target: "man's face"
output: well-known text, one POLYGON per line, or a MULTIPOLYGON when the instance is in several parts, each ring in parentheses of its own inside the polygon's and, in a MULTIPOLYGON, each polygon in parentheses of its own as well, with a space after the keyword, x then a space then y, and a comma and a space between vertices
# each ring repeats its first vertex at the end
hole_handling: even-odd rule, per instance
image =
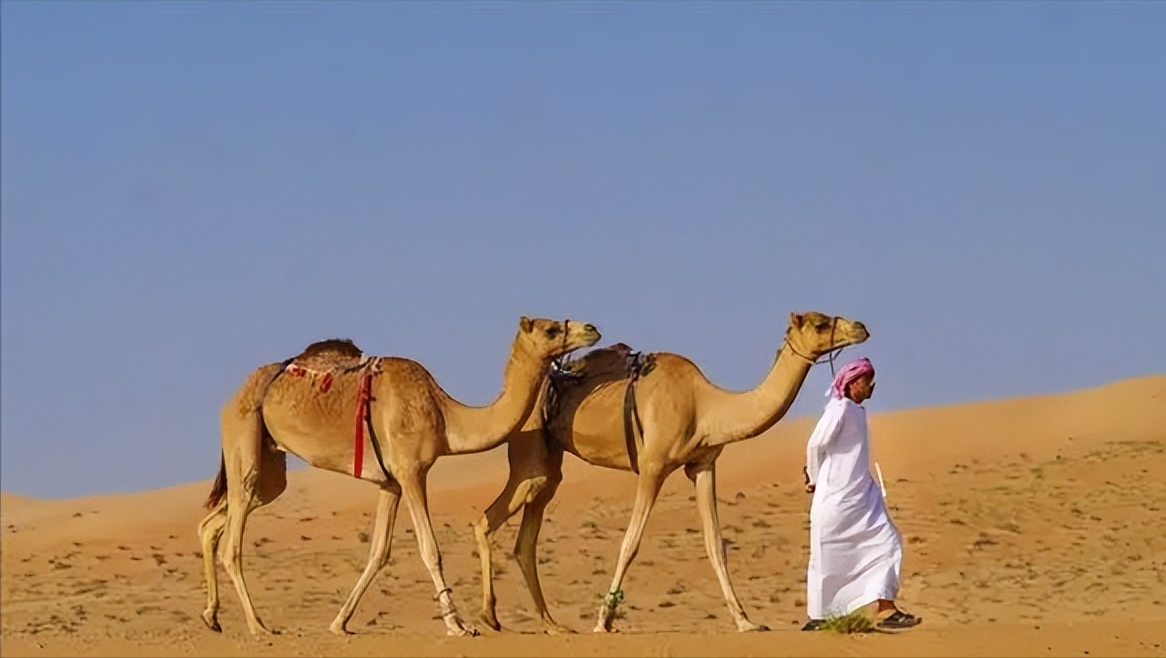
POLYGON ((875 385, 874 378, 874 372, 865 375, 855 380, 848 385, 851 399, 857 403, 861 403, 868 399, 872 396, 875 385))

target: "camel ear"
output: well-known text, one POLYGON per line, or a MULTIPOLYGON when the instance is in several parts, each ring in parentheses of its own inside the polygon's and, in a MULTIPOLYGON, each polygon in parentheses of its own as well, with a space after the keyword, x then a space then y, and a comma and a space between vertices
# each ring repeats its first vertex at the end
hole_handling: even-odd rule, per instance
POLYGON ((801 327, 804 321, 804 315, 799 313, 791 313, 789 321, 791 326, 799 328, 801 327))
POLYGON ((520 329, 524 332, 529 333, 533 328, 533 321, 527 316, 523 315, 520 319, 520 329))

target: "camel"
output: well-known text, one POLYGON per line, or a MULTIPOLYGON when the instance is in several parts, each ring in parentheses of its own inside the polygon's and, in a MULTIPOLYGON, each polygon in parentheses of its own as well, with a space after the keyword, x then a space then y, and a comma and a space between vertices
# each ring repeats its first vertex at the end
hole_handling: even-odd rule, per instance
POLYGON ((495 631, 501 628, 496 616, 490 549, 492 534, 520 509, 524 511, 513 552, 547 633, 572 632, 554 620, 545 603, 537 571, 536 547, 545 509, 561 483, 563 454, 567 451, 593 465, 637 473, 637 489, 631 517, 621 545, 612 582, 600 608, 594 632, 611 632, 614 613, 624 595, 621 585, 639 547, 645 524, 665 479, 681 466, 693 484, 707 553, 739 632, 769 630, 749 620, 730 581, 716 504, 716 461, 726 445, 758 436, 779 421, 789 409, 813 364, 821 357, 866 340, 870 334, 861 322, 811 312, 790 314, 789 324, 773 365, 761 383, 751 391, 733 392, 714 386, 691 360, 673 353, 638 354, 622 343, 591 351, 551 377, 552 382, 539 393, 543 412, 533 414, 507 444, 510 472, 506 486, 473 526, 481 560, 483 597, 480 619, 495 631))
POLYGON ((209 628, 220 632, 215 557, 220 539, 227 534, 221 561, 236 589, 252 635, 273 633, 257 616, 242 570, 243 536, 247 517, 254 510, 275 500, 286 488, 286 453, 295 454, 314 467, 349 475, 378 485, 379 493, 368 563, 329 629, 336 634, 347 634, 346 625, 365 591, 389 559, 391 537, 401 496, 407 503, 422 558, 433 582, 449 635, 478 635, 477 629, 461 620, 442 571, 441 558, 428 512, 426 478, 431 467, 440 456, 482 452, 500 445, 528 418, 552 360, 596 343, 601 335, 593 325, 576 321, 559 321, 522 317, 505 367, 502 392, 489 406, 465 406, 448 395, 421 364, 402 357, 366 357, 350 340, 330 340, 312 344, 297 357, 256 368, 223 407, 221 415, 222 463, 206 504, 210 511, 198 526, 207 586, 207 606, 201 617, 209 628))

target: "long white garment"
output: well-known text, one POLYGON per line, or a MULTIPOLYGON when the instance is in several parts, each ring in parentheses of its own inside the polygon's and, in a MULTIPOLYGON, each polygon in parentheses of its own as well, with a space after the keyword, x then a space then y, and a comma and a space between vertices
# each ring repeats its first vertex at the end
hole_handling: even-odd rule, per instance
POLYGON ((816 485, 811 507, 810 554, 807 576, 807 608, 810 619, 824 619, 832 615, 847 614, 879 599, 895 600, 899 588, 902 547, 900 534, 889 517, 880 489, 870 472, 869 436, 865 409, 850 399, 830 399, 807 444, 807 469, 811 483, 816 485))

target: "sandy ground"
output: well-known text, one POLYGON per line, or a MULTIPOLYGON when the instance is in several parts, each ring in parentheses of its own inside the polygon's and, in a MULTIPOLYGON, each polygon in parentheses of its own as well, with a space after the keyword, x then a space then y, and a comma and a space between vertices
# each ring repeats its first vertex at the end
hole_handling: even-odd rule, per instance
MULTIPOLYGON (((564 484, 550 509, 540 544, 540 573, 553 614, 578 635, 544 636, 510 551, 518 519, 501 530, 494 544, 501 631, 474 638, 446 638, 407 515, 399 516, 391 565, 370 588, 349 626, 355 635, 339 638, 326 630, 366 562, 375 488, 327 472, 293 471, 284 497, 253 515, 247 527, 245 565, 256 606, 280 635, 256 640, 248 634, 235 593, 220 568, 223 634, 211 633, 198 618, 206 600, 195 528, 210 481, 137 494, 39 501, 3 493, 0 503, 0 652, 5 656, 278 656, 506 656, 863 655, 1166 656, 1166 374, 1066 394, 905 411, 873 416, 874 455, 885 473, 892 512, 907 541, 900 603, 926 621, 909 632, 848 635, 803 632, 808 498, 800 487, 804 445, 814 418, 789 419, 762 437, 727 448, 718 470, 720 510, 734 583, 751 619, 774 628, 769 633, 737 634, 706 556, 688 480, 674 473, 657 505, 624 586, 627 596, 614 635, 593 635, 599 596, 608 586, 630 507, 635 476, 590 467, 568 456, 564 484)), ((470 524, 499 491, 506 475, 503 448, 485 454, 444 459, 431 476, 431 508, 447 577, 464 618, 475 622, 480 604, 480 574, 470 524)))

